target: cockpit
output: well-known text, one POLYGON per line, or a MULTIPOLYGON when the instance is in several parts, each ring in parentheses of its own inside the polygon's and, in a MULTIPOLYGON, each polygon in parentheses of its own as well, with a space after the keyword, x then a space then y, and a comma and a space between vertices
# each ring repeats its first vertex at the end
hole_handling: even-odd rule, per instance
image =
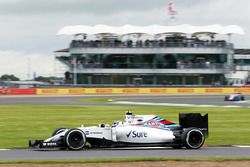
POLYGON ((130 112, 128 112, 127 114, 126 112, 125 119, 125 123, 128 124, 134 125, 141 124, 154 118, 156 116, 154 115, 135 115, 130 112))

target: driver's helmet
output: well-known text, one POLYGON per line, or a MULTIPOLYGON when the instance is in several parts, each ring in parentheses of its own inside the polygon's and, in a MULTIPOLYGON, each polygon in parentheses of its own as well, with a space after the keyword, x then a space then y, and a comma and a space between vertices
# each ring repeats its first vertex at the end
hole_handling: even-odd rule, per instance
POLYGON ((121 125, 123 123, 120 121, 114 121, 112 125, 112 127, 116 127, 117 125, 121 125))
POLYGON ((131 113, 128 114, 128 112, 125 116, 125 122, 129 124, 131 124, 133 122, 135 115, 134 115, 131 113))

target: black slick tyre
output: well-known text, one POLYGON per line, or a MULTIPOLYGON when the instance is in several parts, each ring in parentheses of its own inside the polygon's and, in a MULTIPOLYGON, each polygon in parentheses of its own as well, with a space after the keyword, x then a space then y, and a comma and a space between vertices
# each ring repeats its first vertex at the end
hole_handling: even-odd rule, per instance
POLYGON ((182 139, 184 146, 188 149, 198 149, 202 147, 204 143, 205 139, 205 138, 201 130, 197 128, 187 128, 189 129, 185 129, 184 134, 183 132, 182 136, 183 134, 182 139))
POLYGON ((86 136, 84 132, 82 130, 78 129, 70 129, 65 135, 64 139, 64 143, 65 143, 68 149, 73 150, 79 150, 83 149, 86 143, 86 136))

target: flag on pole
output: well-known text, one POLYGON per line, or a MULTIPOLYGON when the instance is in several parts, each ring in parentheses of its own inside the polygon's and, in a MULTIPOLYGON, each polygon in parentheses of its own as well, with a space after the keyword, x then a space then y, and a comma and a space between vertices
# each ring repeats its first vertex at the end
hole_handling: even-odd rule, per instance
POLYGON ((168 8, 168 14, 171 20, 174 21, 176 20, 177 11, 175 10, 174 9, 173 5, 175 4, 173 2, 169 2, 168 5, 167 10, 168 8))

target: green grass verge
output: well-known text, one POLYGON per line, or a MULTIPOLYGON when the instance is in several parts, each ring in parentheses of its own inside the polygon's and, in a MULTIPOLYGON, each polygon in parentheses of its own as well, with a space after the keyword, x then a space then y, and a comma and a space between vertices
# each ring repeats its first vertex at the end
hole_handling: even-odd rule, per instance
POLYGON ((97 159, 77 160, 30 160, 10 161, 0 161, 0 164, 67 164, 86 163, 118 163, 137 162, 141 162, 145 161, 149 162, 160 161, 183 161, 187 162, 198 161, 211 161, 216 162, 235 161, 250 161, 250 158, 198 158, 200 159, 196 158, 112 158, 108 159, 97 159))
POLYGON ((250 145, 250 127, 249 129, 250 112, 248 108, 232 108, 214 107, 204 108, 194 107, 196 108, 188 107, 174 107, 152 106, 76 106, 43 106, 21 105, 8 105, 2 106, 1 104, 0 109, 0 148, 25 148, 29 139, 44 139, 49 137, 54 129, 61 127, 77 127, 82 125, 89 126, 97 125, 101 123, 106 123, 111 124, 115 120, 123 120, 125 112, 129 110, 132 111, 136 114, 154 114, 178 123, 178 113, 183 112, 199 112, 203 114, 209 113, 209 137, 205 143, 209 145, 250 145))

